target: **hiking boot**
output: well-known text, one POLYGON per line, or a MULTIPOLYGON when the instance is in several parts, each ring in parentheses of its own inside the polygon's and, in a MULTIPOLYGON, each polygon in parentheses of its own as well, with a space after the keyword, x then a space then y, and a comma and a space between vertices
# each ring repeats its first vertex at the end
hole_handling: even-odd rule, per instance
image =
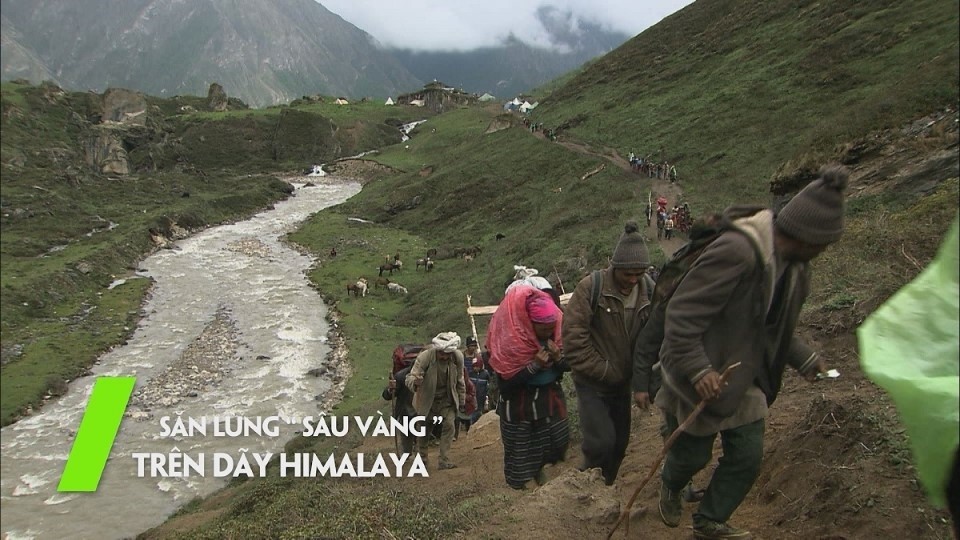
POLYGON ((680 492, 671 491, 663 482, 660 489, 659 510, 662 521, 669 527, 675 528, 679 525, 682 513, 680 492))
POLYGON ((439 466, 439 470, 447 470, 452 469, 457 467, 456 465, 450 462, 440 462, 439 466))
POLYGON ((688 503, 697 502, 702 500, 704 496, 705 490, 701 490, 695 489, 691 481, 686 485, 682 491, 682 497, 684 501, 688 503))
POLYGON ((724 540, 728 539, 747 540, 752 538, 751 532, 735 528, 725 523, 715 522, 704 518, 694 519, 694 537, 699 540, 724 540))

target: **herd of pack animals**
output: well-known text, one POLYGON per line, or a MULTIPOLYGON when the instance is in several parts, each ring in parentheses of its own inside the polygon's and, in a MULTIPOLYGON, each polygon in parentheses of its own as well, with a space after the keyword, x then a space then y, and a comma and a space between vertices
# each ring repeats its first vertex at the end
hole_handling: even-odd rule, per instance
MULTIPOLYGON (((391 256, 385 256, 385 262, 377 267, 378 276, 374 283, 374 289, 384 288, 391 293, 408 294, 408 289, 384 275, 386 271, 390 277, 395 272, 402 272, 403 264, 399 252, 391 256)), ((356 298, 365 297, 369 289, 369 280, 361 275, 355 282, 347 282, 346 287, 347 297, 352 293, 356 298)), ((454 248, 451 253, 453 258, 461 258, 469 263, 483 251, 479 246, 465 248, 454 248)), ((438 251, 435 247, 427 250, 425 257, 416 260, 415 270, 419 271, 422 266, 426 272, 433 271, 435 264, 434 260, 438 251)), ((500 240, 506 236, 498 233, 496 239, 500 240)), ((335 256, 336 252, 334 248, 330 254, 335 256)))

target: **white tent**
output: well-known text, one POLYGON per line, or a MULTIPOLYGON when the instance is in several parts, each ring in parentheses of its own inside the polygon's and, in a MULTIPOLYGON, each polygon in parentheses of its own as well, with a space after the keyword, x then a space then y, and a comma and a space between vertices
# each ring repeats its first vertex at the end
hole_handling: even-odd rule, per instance
POLYGON ((421 107, 425 106, 425 101, 421 99, 416 99, 418 100, 412 100, 410 101, 410 105, 421 107))
POLYGON ((496 100, 496 97, 488 93, 484 94, 478 98, 478 101, 483 102, 491 101, 496 100))
POLYGON ((519 108, 521 112, 525 113, 532 109, 534 107, 528 102, 526 101, 525 100, 519 108))
POLYGON ((335 102, 335 104, 340 105, 346 105, 350 103, 347 100, 342 98, 338 98, 335 102))
POLYGON ((394 105, 395 103, 392 99, 392 97, 388 97, 386 101, 385 100, 385 105, 394 105))

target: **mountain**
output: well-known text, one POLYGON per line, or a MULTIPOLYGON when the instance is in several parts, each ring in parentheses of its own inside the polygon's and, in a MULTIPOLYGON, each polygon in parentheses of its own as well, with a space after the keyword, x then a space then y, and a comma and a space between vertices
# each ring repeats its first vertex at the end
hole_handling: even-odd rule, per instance
POLYGON ((487 92, 500 97, 510 97, 526 92, 581 66, 585 63, 618 47, 630 38, 627 34, 607 30, 594 23, 575 17, 569 12, 542 5, 537 12, 537 17, 550 42, 548 47, 531 46, 512 34, 501 45, 466 51, 425 52, 399 48, 391 51, 407 69, 422 80, 440 80, 470 92, 481 93, 487 92))
POLYGON ((124 87, 159 96, 205 95, 210 83, 219 82, 229 94, 257 107, 286 102, 304 95, 387 96, 418 88, 423 83, 380 47, 372 37, 312 0, 192 0, 186 3, 174 0, 4 0, 2 22, 2 76, 5 80, 25 78, 38 82, 43 77, 67 88, 103 90, 109 87, 124 87))

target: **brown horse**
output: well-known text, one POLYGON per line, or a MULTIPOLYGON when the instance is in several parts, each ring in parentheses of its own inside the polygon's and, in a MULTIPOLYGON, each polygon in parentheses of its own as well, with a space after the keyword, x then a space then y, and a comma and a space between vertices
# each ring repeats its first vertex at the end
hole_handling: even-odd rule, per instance
POLYGON ((367 281, 365 278, 359 278, 357 282, 351 283, 347 283, 346 288, 348 297, 352 291, 355 297, 365 296, 368 288, 367 281))
POLYGON ((378 266, 378 276, 382 276, 384 271, 389 271, 389 274, 392 275, 394 270, 400 271, 402 264, 398 262, 400 261, 396 261, 392 263, 388 263, 378 266))

